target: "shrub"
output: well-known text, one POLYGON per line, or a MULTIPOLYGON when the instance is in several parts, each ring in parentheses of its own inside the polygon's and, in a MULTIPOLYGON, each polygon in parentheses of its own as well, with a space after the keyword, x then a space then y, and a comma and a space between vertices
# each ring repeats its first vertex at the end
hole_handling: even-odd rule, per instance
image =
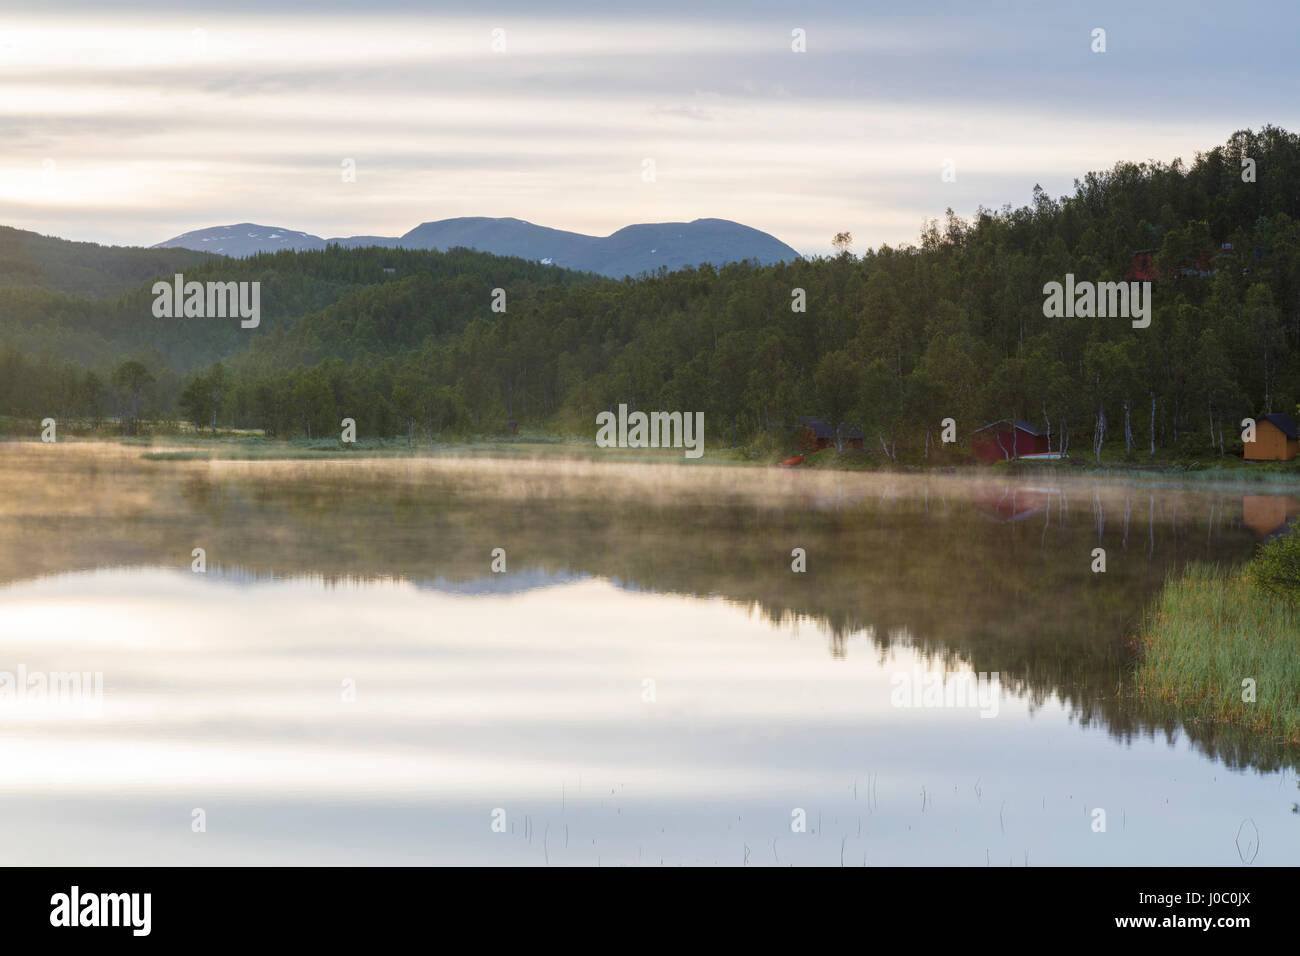
POLYGON ((1300 528, 1293 526, 1289 532, 1264 544, 1250 566, 1250 572, 1257 585, 1292 602, 1300 604, 1300 528))

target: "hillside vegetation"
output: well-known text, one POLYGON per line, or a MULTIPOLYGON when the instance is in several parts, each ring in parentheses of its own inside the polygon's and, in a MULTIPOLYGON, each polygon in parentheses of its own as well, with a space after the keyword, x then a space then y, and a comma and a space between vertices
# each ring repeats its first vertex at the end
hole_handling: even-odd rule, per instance
POLYGON ((183 413, 198 424, 261 429, 278 436, 323 435, 351 416, 368 437, 500 430, 508 419, 539 430, 590 433, 596 411, 613 407, 704 411, 711 446, 784 436, 800 414, 860 423, 870 447, 889 459, 920 453, 936 440, 941 418, 956 418, 962 435, 995 418, 1024 418, 1051 429, 1053 445, 1078 454, 1226 454, 1246 416, 1295 411, 1300 395, 1300 137, 1271 127, 1240 133, 1190 163, 1126 163, 1082 177, 1072 195, 1055 200, 1036 188, 1029 205, 932 222, 915 245, 769 266, 736 263, 614 281, 462 250, 442 253, 340 248, 213 261, 186 270, 186 279, 261 280, 264 318, 256 331, 226 319, 152 319, 147 283, 110 303, 28 288, 8 289, 0 305, 0 415, 120 415, 124 387, 83 388, 88 375, 109 383, 123 358, 134 357, 148 373, 129 387, 148 415, 183 413), (1126 318, 1045 318, 1043 285, 1071 274, 1081 281, 1123 281, 1139 250, 1152 250, 1153 321, 1139 330, 1126 318), (494 288, 506 293, 506 312, 492 310, 494 288), (1245 159, 1254 161, 1255 181, 1242 179, 1245 159), (807 311, 792 311, 801 289, 807 311))
MULTIPOLYGON (((0 291, 21 287, 31 287, 90 298, 114 297, 133 289, 146 280, 219 258, 208 254, 182 249, 156 249, 104 246, 87 242, 72 242, 0 225, 0 291)), ((9 315, 9 302, 0 307, 0 316, 9 315)))

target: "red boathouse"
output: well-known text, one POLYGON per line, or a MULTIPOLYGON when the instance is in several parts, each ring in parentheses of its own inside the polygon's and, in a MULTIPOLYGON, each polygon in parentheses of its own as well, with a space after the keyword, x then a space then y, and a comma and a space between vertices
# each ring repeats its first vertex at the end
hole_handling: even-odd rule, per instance
POLYGON ((987 462, 995 462, 1032 454, 1042 454, 1050 451, 1048 435, 1036 426, 1023 420, 1000 420, 977 429, 972 440, 972 450, 976 456, 987 462))

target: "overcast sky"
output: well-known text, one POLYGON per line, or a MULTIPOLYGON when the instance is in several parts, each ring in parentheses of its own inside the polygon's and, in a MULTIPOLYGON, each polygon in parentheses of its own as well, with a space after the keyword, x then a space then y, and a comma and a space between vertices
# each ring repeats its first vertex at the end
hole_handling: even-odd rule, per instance
POLYGON ((329 236, 402 234, 421 222, 457 216, 509 216, 601 236, 631 223, 726 217, 769 232, 807 255, 826 252, 835 231, 850 230, 858 249, 915 242, 926 218, 1027 202, 1036 182, 1055 195, 1069 192, 1075 178, 1123 159, 1190 159, 1242 128, 1271 124, 1300 129, 1300 3, 869 3, 748 2, 558 3, 247 2, 52 3, 5 5, 0 21, 0 223, 74 239, 145 246, 190 229, 249 220, 329 236), (1106 30, 1106 53, 1092 52, 1094 28, 1106 30), (796 28, 806 32, 806 53, 791 50, 796 28), (356 182, 343 182, 342 163, 355 160, 356 182), (504 30, 504 51, 492 50, 496 29, 504 30), (957 181, 940 178, 949 159, 957 181))

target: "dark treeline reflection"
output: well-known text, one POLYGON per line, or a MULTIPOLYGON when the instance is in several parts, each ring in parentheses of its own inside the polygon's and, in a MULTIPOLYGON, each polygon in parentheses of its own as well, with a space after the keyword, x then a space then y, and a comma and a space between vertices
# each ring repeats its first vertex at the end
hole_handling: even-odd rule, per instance
MULTIPOLYGON (((585 462, 417 459, 328 462, 182 462, 141 460, 138 448, 13 445, 0 448, 0 578, 4 583, 55 573, 111 566, 190 566, 192 548, 205 548, 210 574, 274 577, 313 575, 327 581, 400 577, 421 585, 493 593, 591 574, 650 591, 724 598, 778 623, 800 616, 825 624, 831 655, 843 655, 864 638, 882 653, 897 641, 942 661, 1000 674, 1003 683, 1036 704, 1056 695, 1086 724, 1102 723, 1115 738, 1179 729, 1174 716, 1125 694, 1141 617, 1167 577, 1192 560, 1239 564, 1249 559, 1271 516, 1296 512, 1294 496, 1075 481, 844 475, 674 466, 642 467, 585 462), (492 549, 506 549, 507 576, 490 573, 492 549), (806 573, 790 569, 795 547, 806 551, 806 573), (1105 549, 1106 573, 1092 572, 1095 548, 1105 549)), ((1197 745, 1233 766, 1295 766, 1297 753, 1220 727, 1183 727, 1197 745)))

